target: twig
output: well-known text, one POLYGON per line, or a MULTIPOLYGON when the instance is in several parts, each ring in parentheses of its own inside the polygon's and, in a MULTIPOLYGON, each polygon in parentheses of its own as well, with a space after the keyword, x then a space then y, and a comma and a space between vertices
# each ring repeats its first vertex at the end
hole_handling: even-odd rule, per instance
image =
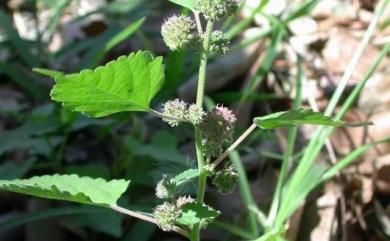
POLYGON ((198 32, 201 36, 203 34, 203 30, 201 22, 199 13, 197 12, 195 13, 194 14, 194 15, 197 27, 198 32))
POLYGON ((212 165, 212 167, 213 169, 228 156, 229 156, 230 153, 244 140, 255 130, 257 126, 253 123, 235 142, 227 149, 225 151, 221 156, 216 159, 212 165))
MULTIPOLYGON (((152 223, 157 225, 157 221, 154 218, 140 213, 126 209, 119 206, 114 206, 114 205, 110 208, 117 212, 142 220, 147 222, 152 223)), ((173 229, 173 231, 182 235, 186 237, 188 237, 188 232, 183 229, 179 227, 175 226, 173 229)))

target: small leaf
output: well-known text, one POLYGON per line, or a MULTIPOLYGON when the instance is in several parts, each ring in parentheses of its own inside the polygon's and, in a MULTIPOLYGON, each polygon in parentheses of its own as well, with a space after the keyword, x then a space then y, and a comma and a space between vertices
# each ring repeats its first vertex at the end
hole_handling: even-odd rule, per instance
POLYGON ((254 123, 259 127, 263 129, 273 129, 283 127, 291 127, 305 124, 316 125, 336 126, 340 126, 345 125, 343 121, 332 120, 331 118, 323 115, 323 114, 307 109, 297 109, 299 110, 294 110, 274 113, 263 117, 258 117, 254 119, 254 123))
POLYGON ((190 180, 199 176, 199 172, 198 169, 189 169, 177 175, 171 180, 178 186, 183 184, 190 180))
POLYGON ((193 12, 196 12, 196 0, 168 0, 176 4, 189 9, 193 12))
POLYGON ((115 113, 126 111, 149 111, 149 104, 152 99, 162 87, 164 80, 164 68, 161 57, 153 58, 150 53, 140 51, 120 58, 94 70, 84 70, 78 74, 64 75, 55 71, 41 70, 37 69, 36 71, 54 78, 57 82, 51 92, 52 99, 58 102, 62 102, 64 106, 74 111, 82 112, 94 117, 103 117, 115 113))
POLYGON ((220 215, 220 212, 213 209, 212 208, 205 205, 201 205, 194 203, 188 203, 183 206, 181 215, 180 216, 177 221, 179 224, 186 225, 194 225, 199 223, 203 220, 211 219, 215 218, 220 215))
POLYGON ((109 206, 116 205, 117 201, 126 190, 130 182, 125 180, 112 180, 108 182, 102 179, 93 179, 89 177, 80 177, 76 175, 60 175, 56 174, 51 176, 47 175, 45 176, 33 177, 29 179, 19 179, 8 181, 0 181, 0 188, 8 191, 50 199, 63 200, 87 204, 103 206, 109 206))

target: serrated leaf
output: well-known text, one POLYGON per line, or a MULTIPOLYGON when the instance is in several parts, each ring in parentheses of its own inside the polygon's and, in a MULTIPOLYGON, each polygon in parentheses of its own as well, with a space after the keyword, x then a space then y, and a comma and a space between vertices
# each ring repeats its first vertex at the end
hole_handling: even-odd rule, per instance
POLYGON ((173 3, 174 3, 181 6, 189 9, 193 12, 196 12, 196 0, 168 0, 171 1, 173 3))
POLYGON ((336 126, 340 126, 345 125, 343 121, 332 120, 331 118, 323 115, 323 114, 307 109, 299 109, 297 110, 293 110, 281 112, 274 113, 263 117, 254 118, 254 123, 259 127, 263 129, 273 129, 283 127, 291 127, 305 124, 316 125, 336 126))
POLYGON ((177 186, 181 185, 194 178, 199 176, 199 172, 198 169, 189 169, 185 171, 181 173, 180 173, 174 177, 173 176, 172 180, 177 186))
POLYGON ((89 177, 80 177, 76 175, 62 175, 54 174, 56 175, 48 176, 50 175, 33 177, 29 179, 19 179, 8 181, 0 181, 0 188, 8 191, 13 192, 51 199, 62 200, 94 205, 105 206, 109 206, 116 205, 117 201, 126 190, 130 182, 125 180, 112 180, 108 182, 103 179, 93 179, 89 177))
POLYGON ((205 205, 201 205, 194 203, 188 203, 182 207, 182 211, 180 216, 177 221, 179 224, 186 225, 194 225, 199 223, 203 220, 211 219, 215 218, 220 215, 220 212, 215 210, 210 207, 205 205))
POLYGON ((56 79, 57 83, 53 88, 51 92, 52 99, 61 103, 73 111, 77 111, 85 113, 93 117, 103 117, 115 113, 127 111, 149 111, 149 104, 152 99, 162 87, 164 80, 164 67, 162 63, 162 57, 153 58, 149 52, 144 52, 140 51, 120 58, 94 70, 86 69, 77 74, 66 75, 62 76, 59 72, 44 70, 37 70, 39 73, 44 74, 56 79))

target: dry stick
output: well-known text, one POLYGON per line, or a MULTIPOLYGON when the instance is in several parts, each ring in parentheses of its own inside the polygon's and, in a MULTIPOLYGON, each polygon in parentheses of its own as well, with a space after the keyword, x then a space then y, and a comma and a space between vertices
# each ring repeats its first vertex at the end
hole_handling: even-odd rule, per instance
POLYGON ((235 142, 227 149, 225 151, 221 156, 216 159, 212 165, 212 167, 213 169, 228 156, 229 156, 232 151, 244 140, 254 131, 257 127, 255 123, 253 123, 235 142))
POLYGON ((199 12, 195 12, 194 15, 197 27, 198 32, 201 36, 203 34, 203 30, 200 18, 199 12))
MULTIPOLYGON (((152 223, 157 225, 157 220, 152 217, 146 215, 133 211, 123 208, 122 207, 113 205, 112 207, 111 205, 111 209, 120 213, 122 213, 129 216, 140 219, 141 220, 152 223)), ((186 237, 188 237, 188 232, 179 227, 175 226, 173 229, 173 231, 182 235, 186 237)))

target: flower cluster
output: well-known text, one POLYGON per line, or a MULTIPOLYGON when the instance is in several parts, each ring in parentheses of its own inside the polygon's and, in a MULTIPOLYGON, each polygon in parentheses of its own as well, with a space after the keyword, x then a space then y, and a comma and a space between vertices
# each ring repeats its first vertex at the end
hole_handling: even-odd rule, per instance
POLYGON ((216 186, 221 194, 227 194, 232 192, 235 188, 237 186, 238 174, 234 165, 231 165, 215 173, 212 180, 212 184, 216 186))
POLYGON ((239 4, 240 3, 236 0, 197 0, 197 7, 200 12, 202 12, 206 19, 209 20, 214 21, 233 14, 233 13, 237 11, 239 4))
MULTIPOLYGON (((182 15, 178 16, 174 15, 166 20, 162 26, 161 33, 166 44, 172 51, 175 51, 192 45, 198 48, 203 48, 201 43, 204 39, 204 34, 198 31, 195 21, 190 17, 182 15)), ((197 0, 197 8, 208 21, 215 21, 232 14, 237 10, 239 4, 238 0, 197 0)), ((223 32, 219 31, 215 31, 211 33, 210 42, 210 47, 209 51, 212 53, 225 54, 228 52, 230 43, 223 32)))
POLYGON ((237 120, 233 112, 227 108, 222 106, 216 106, 212 111, 207 113, 203 121, 199 126, 201 133, 202 138, 203 150, 204 154, 209 157, 217 157, 221 154, 222 150, 222 145, 227 141, 231 141, 233 135, 235 124, 237 120))
POLYGON ((166 175, 163 176, 163 177, 158 183, 156 187, 156 196, 161 199, 170 199, 174 197, 176 189, 176 185, 172 180, 171 178, 166 175))
POLYGON ((175 223, 178 218, 180 214, 180 213, 175 205, 168 202, 164 202, 163 204, 157 206, 154 210, 153 215, 157 222, 157 225, 164 231, 170 231, 174 229, 175 223))
POLYGON ((179 122, 189 122, 193 124, 193 125, 197 125, 201 123, 205 114, 205 113, 202 108, 199 107, 194 104, 190 105, 178 99, 176 99, 172 101, 168 101, 164 104, 163 113, 166 117, 167 118, 163 118, 163 121, 166 122, 173 127, 178 126, 179 122))
POLYGON ((230 47, 230 42, 222 31, 213 31, 211 36, 210 43, 210 52, 219 54, 224 55, 229 51, 230 47))
POLYGON ((170 231, 174 228, 176 221, 180 216, 182 207, 187 204, 196 202, 190 197, 185 196, 177 197, 176 193, 177 185, 174 180, 170 176, 164 175, 162 179, 157 183, 156 188, 156 196, 159 198, 164 200, 163 204, 157 206, 154 210, 153 216, 154 216, 156 220, 158 225, 162 230, 166 231, 170 231))
POLYGON ((164 41, 169 48, 173 51, 183 48, 189 45, 197 36, 196 29, 196 25, 194 21, 189 17, 183 16, 184 15, 178 16, 174 15, 166 20, 162 26, 161 33, 163 37, 164 41))

